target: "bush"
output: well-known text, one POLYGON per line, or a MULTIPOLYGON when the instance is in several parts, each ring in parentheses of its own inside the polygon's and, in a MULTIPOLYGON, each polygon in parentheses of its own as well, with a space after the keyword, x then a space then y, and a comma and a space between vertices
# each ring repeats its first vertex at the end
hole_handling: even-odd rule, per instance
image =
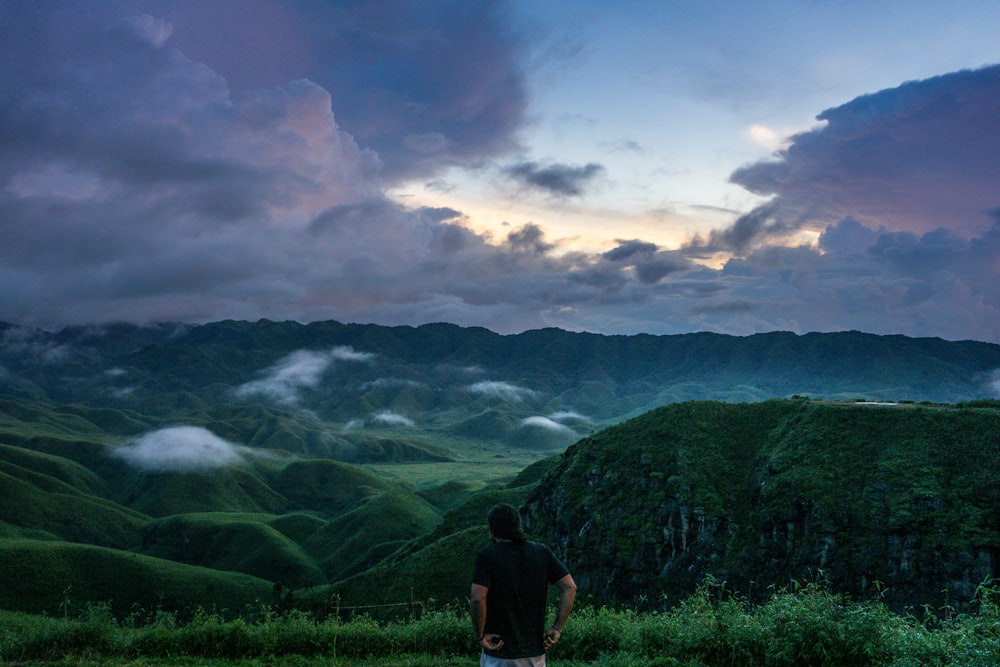
MULTIPOLYGON (((807 665, 818 667, 882 666, 891 667, 944 666, 982 667, 1000 665, 1000 612, 997 589, 981 585, 976 614, 928 615, 926 619, 896 614, 880 603, 847 601, 816 584, 776 593, 760 607, 726 594, 723 586, 709 580, 693 595, 668 611, 648 612, 581 605, 573 614, 561 640, 549 653, 553 666, 598 665, 605 667, 776 667, 807 665)), ((476 659, 466 609, 454 604, 413 614, 408 619, 385 623, 361 614, 345 621, 335 618, 317 619, 302 611, 281 611, 263 606, 231 621, 216 613, 200 609, 184 623, 171 613, 134 614, 119 623, 106 605, 93 605, 74 618, 58 618, 0 611, 0 662, 89 659, 140 664, 186 658, 230 660, 301 661, 323 660, 402 665, 456 664, 476 659)))

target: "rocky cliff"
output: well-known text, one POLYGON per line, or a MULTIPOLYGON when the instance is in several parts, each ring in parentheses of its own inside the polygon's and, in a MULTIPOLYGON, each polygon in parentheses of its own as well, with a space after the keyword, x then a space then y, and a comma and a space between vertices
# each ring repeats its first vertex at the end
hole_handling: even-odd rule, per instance
POLYGON ((526 521, 532 534, 551 543, 567 559, 582 589, 599 599, 662 604, 687 596, 708 574, 756 600, 767 596, 772 588, 825 578, 837 590, 857 597, 880 596, 894 609, 923 606, 968 608, 981 582, 997 575, 1000 552, 1000 411, 995 406, 965 407, 904 404, 828 403, 805 400, 777 400, 751 404, 695 402, 667 406, 583 440, 570 449, 525 505, 526 521))

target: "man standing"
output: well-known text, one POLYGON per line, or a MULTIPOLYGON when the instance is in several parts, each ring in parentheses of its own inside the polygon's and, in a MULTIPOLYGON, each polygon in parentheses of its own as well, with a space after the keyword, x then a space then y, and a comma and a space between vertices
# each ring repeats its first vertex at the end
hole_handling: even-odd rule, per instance
POLYGON ((481 667, 545 667, 545 650, 559 641, 563 627, 569 616, 576 596, 576 585, 567 568, 546 545, 528 541, 523 531, 519 511, 510 504, 498 504, 490 511, 487 517, 492 543, 476 555, 471 591, 470 610, 475 639, 482 648, 481 667), (549 584, 554 584, 560 591, 556 617, 552 625, 545 629, 547 593, 549 584))

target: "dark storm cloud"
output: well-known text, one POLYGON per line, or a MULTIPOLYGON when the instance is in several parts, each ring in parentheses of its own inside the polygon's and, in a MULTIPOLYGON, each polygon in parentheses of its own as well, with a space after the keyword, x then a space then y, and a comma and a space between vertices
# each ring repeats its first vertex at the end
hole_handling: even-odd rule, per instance
MULTIPOLYGON (((406 209, 384 198, 385 181, 414 168, 433 174, 441 164, 506 149, 525 102, 515 57, 517 38, 505 28, 500 6, 487 3, 438 4, 428 11, 410 3, 295 5, 260 1, 237 7, 228 3, 114 2, 91 5, 8 3, 0 7, 2 25, 0 127, 0 319, 50 325, 101 320, 204 320, 225 317, 348 318, 407 318, 407 303, 416 314, 440 307, 469 322, 460 289, 484 294, 506 280, 505 271, 538 271, 531 258, 509 259, 509 246, 498 250, 461 225, 462 213, 446 207, 406 209), (336 116, 331 88, 359 129, 345 130, 336 116), (466 287, 485 264, 484 285, 466 287)), ((536 251, 547 250, 535 234, 536 251)))
POLYGON ((506 175, 518 182, 555 196, 566 197, 576 197, 584 194, 585 187, 604 171, 604 167, 596 163, 589 163, 583 166, 574 166, 562 164, 554 164, 543 166, 535 162, 523 162, 507 167, 504 171, 506 175))
POLYGON ((507 237, 507 243, 509 247, 516 251, 525 251, 539 254, 543 254, 548 252, 554 248, 552 244, 545 241, 544 232, 537 224, 530 223, 517 230, 511 231, 507 237))
POLYGON ((654 253, 658 250, 658 246, 654 244, 635 239, 627 241, 619 240, 619 245, 615 248, 604 253, 602 257, 611 261, 620 261, 625 260, 637 254, 648 255, 654 253))
POLYGON ((619 240, 619 245, 615 248, 602 254, 601 258, 614 265, 621 265, 632 270, 640 283, 646 285, 654 285, 669 275, 691 268, 690 262, 683 258, 676 252, 660 251, 657 245, 639 240, 633 240, 625 241, 619 240))
POLYGON ((663 257, 654 257, 647 261, 639 262, 635 263, 635 269, 636 275, 641 283, 647 285, 651 285, 659 283, 662 279, 672 274, 680 272, 686 269, 690 268, 690 264, 682 259, 669 256, 663 257))
POLYGON ((330 92, 340 124, 361 143, 377 152, 385 165, 384 178, 390 181, 408 177, 431 175, 443 167, 503 153, 516 147, 514 134, 522 125, 528 99, 520 60, 525 48, 502 3, 453 0, 432 3, 343 1, 316 3, 289 3, 278 0, 253 0, 249 6, 218 0, 197 3, 175 2, 154 5, 176 28, 173 40, 182 51, 218 70, 236 90, 278 86, 305 76, 330 92), (262 57, 246 58, 246 50, 262 57))
POLYGON ((822 127, 793 136, 789 147, 776 155, 777 159, 742 167, 731 176, 732 181, 757 194, 777 196, 776 204, 789 219, 803 218, 819 229, 848 215, 866 224, 922 233, 941 226, 968 233, 988 227, 988 212, 1000 203, 1000 64, 980 69, 952 73, 864 96, 818 114, 822 127))
POLYGON ((697 236, 684 247, 688 253, 695 256, 706 253, 725 252, 741 255, 754 248, 781 241, 798 229, 798 224, 789 224, 784 218, 782 208, 778 201, 771 201, 737 218, 731 226, 710 232, 707 238, 697 236))
MULTIPOLYGON (((527 94, 520 60, 525 48, 502 3, 451 1, 433 3, 336 1, 317 3, 289 3, 278 0, 250 0, 240 3, 212 0, 194 3, 178 0, 110 0, 99 3, 9 2, 0 7, 0 53, 10 74, 0 84, 0 90, 18 96, 62 87, 76 65, 84 69, 94 60, 107 62, 114 53, 119 63, 111 70, 92 69, 98 80, 81 83, 79 92, 93 91, 90 102, 105 94, 112 109, 156 66, 156 60, 181 55, 204 65, 203 74, 238 96, 252 91, 282 88, 292 81, 306 78, 330 93, 342 128, 381 157, 384 181, 431 176, 444 167, 505 153, 517 147, 514 136, 524 122, 527 94), (129 50, 130 41, 173 47, 139 57, 129 50), (106 74, 129 79, 129 85, 107 86, 106 74)), ((161 103, 171 106, 171 87, 155 77, 148 79, 148 88, 162 90, 161 103)), ((57 127, 38 116, 37 130, 50 132, 57 127)), ((17 133, 23 142, 29 138, 23 127, 17 133)))

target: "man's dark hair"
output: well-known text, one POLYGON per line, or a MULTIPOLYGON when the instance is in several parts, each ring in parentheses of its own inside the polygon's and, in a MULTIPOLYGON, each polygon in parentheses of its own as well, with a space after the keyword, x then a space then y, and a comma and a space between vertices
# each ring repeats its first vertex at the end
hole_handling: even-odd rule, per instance
POLYGON ((524 543, 527 539, 523 529, 520 514, 514 506, 505 503, 495 505, 488 514, 487 518, 489 527, 495 538, 507 540, 517 543, 524 543))

